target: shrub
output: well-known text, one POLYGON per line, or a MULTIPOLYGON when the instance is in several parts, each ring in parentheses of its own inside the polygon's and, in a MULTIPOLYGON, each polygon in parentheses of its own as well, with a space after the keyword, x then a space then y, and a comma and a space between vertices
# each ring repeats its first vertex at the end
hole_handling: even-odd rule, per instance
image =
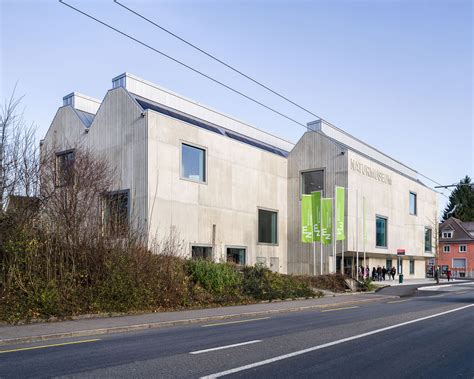
POLYGON ((237 300, 241 297, 241 292, 242 276, 235 265, 228 263, 215 263, 208 260, 199 259, 197 260, 191 260, 187 261, 187 272, 193 283, 212 294, 218 303, 225 302, 231 302, 237 300))
POLYGON ((246 266, 243 270, 243 288, 245 294, 259 300, 269 300, 305 297, 314 297, 316 294, 312 291, 307 282, 304 281, 295 276, 278 274, 274 272, 262 265, 257 265, 253 266, 246 266))

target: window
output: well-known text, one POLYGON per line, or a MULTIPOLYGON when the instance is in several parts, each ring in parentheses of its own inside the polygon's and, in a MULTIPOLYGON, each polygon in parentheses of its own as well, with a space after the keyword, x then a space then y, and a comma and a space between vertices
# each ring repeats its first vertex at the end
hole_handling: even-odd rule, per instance
POLYGON ((416 215, 417 213, 417 194, 413 192, 410 192, 409 195, 409 211, 411 215, 416 215))
POLYGON ((410 274, 414 274, 415 272, 415 262, 414 260, 410 260, 409 263, 409 272, 410 274))
POLYGON ((454 258, 452 267, 454 268, 461 269, 465 269, 466 267, 466 259, 464 258, 454 258))
POLYGON ((121 191, 111 192, 104 195, 104 216, 103 216, 105 231, 108 236, 119 237, 123 237, 128 233, 129 227, 129 190, 125 190, 121 191))
POLYGON ((450 253, 450 245, 444 245, 443 248, 443 252, 448 253, 450 253))
POLYGON ((193 259, 202 259, 211 260, 212 258, 212 247, 208 246, 201 246, 193 245, 191 249, 191 254, 193 259))
POLYGON ((302 194, 310 194, 316 191, 324 191, 324 170, 315 170, 313 171, 309 171, 301 173, 302 194))
POLYGON ((258 209, 258 243, 276 244, 278 243, 277 232, 277 212, 262 209, 258 209))
POLYGON ((57 187, 66 186, 73 184, 74 176, 74 167, 75 155, 74 150, 69 150, 62 152, 56 153, 56 174, 55 179, 57 187))
POLYGON ((383 217, 379 216, 376 216, 376 246, 379 247, 387 247, 387 219, 383 217))
POLYGON ((126 76, 121 76, 123 77, 117 78, 114 80, 113 81, 113 88, 124 87, 125 87, 126 81, 126 76))
POLYGON ((63 106, 65 106, 69 105, 73 106, 73 95, 70 96, 64 97, 63 98, 63 106))
POLYGON ((204 149, 196 147, 183 143, 181 147, 181 177, 190 180, 200 182, 206 182, 206 152, 204 149))
POLYGON ((227 262, 231 262, 235 263, 239 265, 245 265, 246 263, 246 249, 244 248, 227 248, 227 262))
POLYGON ((466 251, 467 253, 467 245, 459 245, 459 252, 465 253, 466 251))
POLYGON ((443 231, 442 234, 442 238, 452 238, 453 236, 453 232, 451 231, 443 231))
POLYGON ((425 244, 424 251, 427 252, 431 252, 432 250, 432 229, 430 228, 425 228, 425 244))
POLYGON ((391 269, 393 264, 393 260, 391 259, 386 259, 386 269, 389 270, 391 269))

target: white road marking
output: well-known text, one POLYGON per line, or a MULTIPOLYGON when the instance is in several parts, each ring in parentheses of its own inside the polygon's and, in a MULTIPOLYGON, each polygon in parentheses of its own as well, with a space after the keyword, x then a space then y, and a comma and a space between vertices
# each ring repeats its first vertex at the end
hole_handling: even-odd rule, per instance
POLYGON ((263 341, 261 340, 253 340, 251 341, 250 341, 234 344, 223 346, 207 349, 196 351, 191 352, 188 354, 194 354, 192 355, 199 354, 214 351, 218 350, 227 349, 231 348, 246 345, 253 344, 263 341))
POLYGON ((248 322, 254 321, 258 321, 268 319, 271 317, 262 317, 260 318, 248 319, 242 320, 225 322, 217 323, 203 325, 200 327, 209 327, 225 325, 232 324, 248 322))
POLYGON ((350 337, 320 345, 301 350, 291 353, 279 356, 258 362, 253 363, 217 373, 202 377, 201 379, 209 379, 216 378, 246 370, 265 365, 304 354, 336 345, 355 340, 390 330, 415 323, 448 314, 466 309, 474 306, 474 304, 467 305, 457 308, 428 316, 382 328, 350 337))

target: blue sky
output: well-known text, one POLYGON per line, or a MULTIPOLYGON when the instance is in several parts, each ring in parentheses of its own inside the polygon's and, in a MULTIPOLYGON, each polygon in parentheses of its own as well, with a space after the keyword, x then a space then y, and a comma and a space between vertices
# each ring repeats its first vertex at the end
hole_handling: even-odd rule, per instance
MULTIPOLYGON (((466 174, 473 175, 473 10, 471 1, 341 1, 121 1, 308 108, 341 128, 428 176, 444 184, 456 182, 466 174)), ((39 138, 44 135, 65 94, 76 91, 101 99, 111 86, 111 78, 127 71, 292 141, 300 137, 304 129, 293 124, 89 20, 55 1, 1 1, 1 94, 2 102, 18 81, 18 93, 25 95, 24 104, 27 119, 37 124, 39 138)), ((275 97, 130 14, 109 0, 99 1, 65 0, 136 36, 144 41, 289 115, 304 124, 315 118, 275 97)))

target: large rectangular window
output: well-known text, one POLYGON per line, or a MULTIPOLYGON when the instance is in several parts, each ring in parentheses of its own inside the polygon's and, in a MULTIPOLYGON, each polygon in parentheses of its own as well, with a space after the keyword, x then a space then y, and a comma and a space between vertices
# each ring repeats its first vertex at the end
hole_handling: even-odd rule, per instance
POLYGON ((206 150, 204 149, 193 146, 183 143, 181 146, 181 176, 182 178, 199 182, 206 182, 206 150))
POLYGON ((191 254, 193 259, 204 259, 211 260, 212 258, 212 247, 210 246, 201 246, 193 245, 191 249, 191 254))
POLYGON ((379 247, 387 247, 387 218, 379 216, 376 216, 376 246, 379 247))
POLYGON ((458 269, 465 269, 466 267, 466 259, 464 258, 454 258, 452 262, 453 262, 452 267, 458 269))
POLYGON ((278 243, 277 228, 277 212, 262 209, 258 209, 258 243, 276 244, 278 243))
POLYGON ((430 228, 425 228, 425 236, 424 251, 427 252, 431 252, 432 250, 432 229, 430 228))
POLYGON ((57 153, 56 154, 56 174, 55 176, 56 186, 67 186, 73 184, 74 178, 74 167, 75 155, 74 150, 69 150, 57 153))
POLYGON ((324 191, 324 170, 316 170, 312 171, 302 172, 301 174, 302 194, 310 194, 316 191, 324 191))
POLYGON ((114 237, 123 237, 128 233, 129 227, 129 193, 128 189, 123 191, 110 192, 104 195, 104 214, 103 219, 106 235, 114 237))
POLYGON ((246 249, 244 248, 227 248, 227 262, 231 262, 235 263, 239 265, 245 265, 246 263, 246 249))
POLYGON ((412 215, 416 215, 417 213, 417 194, 413 192, 410 192, 409 195, 409 213, 412 215))

